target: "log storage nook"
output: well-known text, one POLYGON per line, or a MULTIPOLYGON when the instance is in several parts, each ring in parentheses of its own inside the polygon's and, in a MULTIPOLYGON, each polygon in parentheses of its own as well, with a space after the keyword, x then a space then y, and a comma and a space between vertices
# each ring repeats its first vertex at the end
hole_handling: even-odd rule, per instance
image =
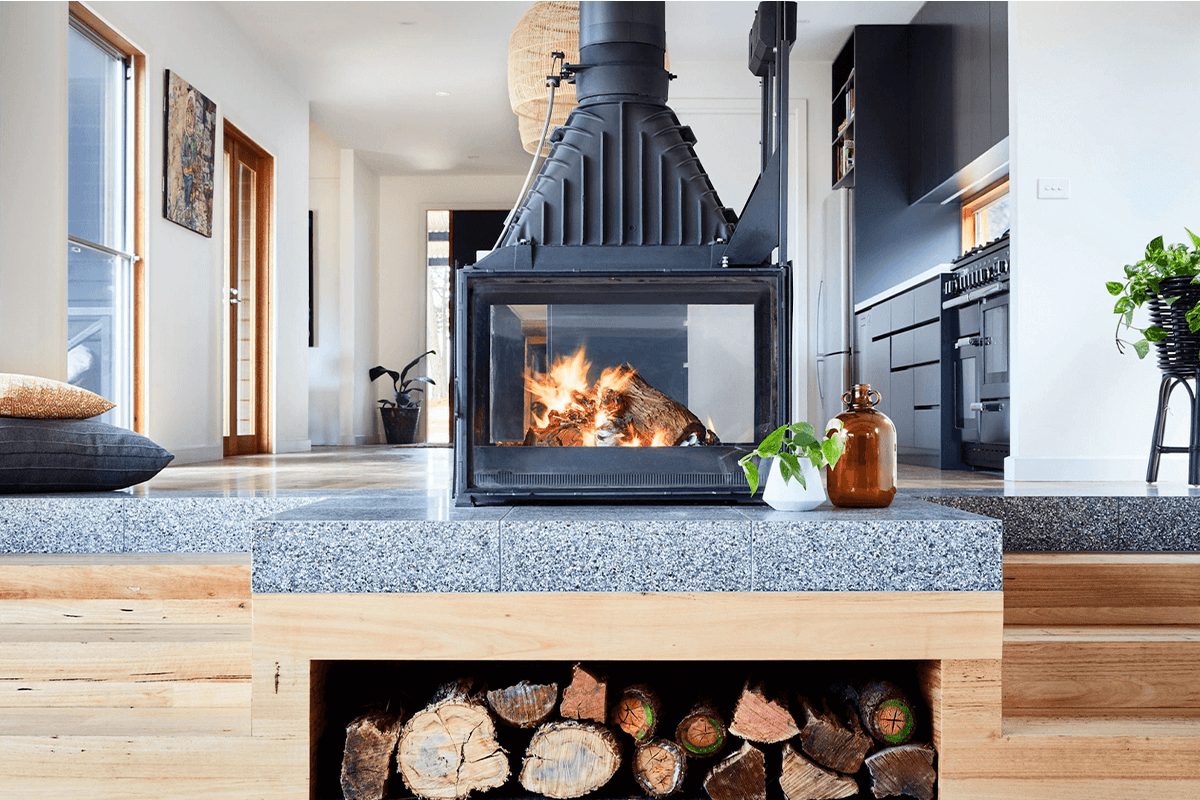
MULTIPOLYGON (((1134 707, 1067 711, 1103 691, 1120 705, 1122 686, 1101 676, 1101 656, 1076 671, 1094 677, 1074 683, 1044 663, 1038 683, 1032 621, 1106 612, 1065 607, 1064 585, 1094 585, 1099 570, 1109 590, 1070 594, 1129 622, 1153 603, 1195 625, 1195 562, 1191 556, 1146 556, 1137 570, 1113 556, 1003 554, 1001 521, 903 495, 887 510, 816 511, 801 517, 750 506, 528 507, 462 509, 393 496, 243 498, 159 496, 13 498, 4 502, 7 552, 0 560, 0 797, 178 798, 589 798, 773 799, 866 797, 964 798, 1196 797, 1200 767, 1193 728, 1195 688, 1182 679, 1160 719, 1136 720, 1134 707), (1158 593, 1129 601, 1136 584, 1156 573, 1158 593)), ((1070 644, 1065 628, 1048 648, 1070 644)))

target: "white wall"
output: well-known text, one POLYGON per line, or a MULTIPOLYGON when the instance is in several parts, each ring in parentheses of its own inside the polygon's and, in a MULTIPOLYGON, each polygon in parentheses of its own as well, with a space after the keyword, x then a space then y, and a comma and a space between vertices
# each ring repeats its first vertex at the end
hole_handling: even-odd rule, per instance
MULTIPOLYGON (((1193 100, 1200 81, 1200 4, 1145 2, 1087 3, 1063 2, 1011 2, 1010 9, 1010 110, 1013 196, 1012 455, 1006 463, 1006 478, 1014 480, 1143 480, 1160 375, 1154 363, 1118 354, 1112 341, 1116 320, 1104 281, 1121 279, 1122 266, 1139 258, 1147 242, 1161 233, 1168 242, 1187 241, 1184 225, 1200 233, 1200 150, 1196 146, 1200 109, 1193 100), (1070 178, 1069 200, 1038 200, 1035 185, 1039 177, 1070 178)), ((1167 456, 1159 480, 1184 480, 1186 456, 1167 456)), ((1176 418, 1186 417, 1184 399, 1177 401, 1176 418)), ((1187 434, 1181 424, 1176 444, 1187 434)))
POLYGON ((308 371, 309 385, 309 437, 313 445, 337 445, 339 440, 339 408, 340 384, 339 358, 342 344, 340 326, 340 240, 341 194, 340 190, 341 158, 339 147, 318 127, 310 125, 309 202, 314 215, 313 245, 314 249, 314 318, 315 346, 309 349, 308 371))
MULTIPOLYGON (((272 383, 276 408, 273 438, 276 451, 307 449, 307 279, 308 111, 306 101, 281 79, 219 7, 213 3, 97 2, 91 6, 98 15, 146 54, 148 115, 146 155, 148 239, 147 265, 148 361, 145 374, 149 396, 147 435, 176 454, 176 464, 220 458, 222 433, 223 247, 225 206, 219 189, 215 198, 213 236, 209 239, 165 220, 161 213, 163 126, 160 112, 165 69, 173 70, 216 103, 219 117, 227 118, 274 157, 276 214, 272 245, 274 273, 272 383)), ((0 273, 3 301, 0 334, 5 370, 26 365, 59 377, 65 372, 66 60, 66 3, 3 4, 3 32, 4 138, 0 146, 39 168, 35 181, 22 173, 4 173, 1 185, 5 249, 20 248, 12 261, 6 255, 0 273), (9 86, 21 93, 35 88, 43 97, 25 100, 37 113, 19 116, 20 134, 8 127, 9 86), (25 340, 9 334, 9 322, 18 330, 39 334, 25 340)), ((219 159, 214 182, 221 187, 223 178, 219 159)), ((217 153, 222 147, 222 126, 218 121, 217 153)))
POLYGON ((380 180, 378 176, 358 158, 353 150, 341 150, 341 222, 340 325, 343 348, 340 356, 341 404, 339 445, 361 445, 375 441, 376 405, 368 377, 369 368, 377 363, 378 317, 380 307, 377 301, 379 281, 380 180))
MULTIPOLYGON (((508 210, 515 200, 525 175, 508 176, 384 176, 380 178, 379 270, 377 300, 378 326, 378 361, 372 362, 397 370, 429 348, 425 346, 426 212, 430 210, 508 210)), ((367 388, 372 404, 377 397, 390 397, 391 383, 384 377, 367 388)), ((384 441, 379 427, 375 441, 384 441)), ((423 432, 426 416, 422 414, 421 423, 423 432)))
POLYGON ((0 2, 0 372, 22 373, 66 380, 67 228, 67 88, 68 16, 66 3, 22 3, 0 2))

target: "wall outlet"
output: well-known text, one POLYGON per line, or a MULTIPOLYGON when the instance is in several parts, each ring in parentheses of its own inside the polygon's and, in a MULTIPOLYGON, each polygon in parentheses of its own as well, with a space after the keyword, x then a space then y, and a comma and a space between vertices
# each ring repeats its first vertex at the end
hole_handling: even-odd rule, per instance
POLYGON ((1039 178, 1037 182, 1037 195, 1039 199, 1068 199, 1070 194, 1070 182, 1069 178, 1039 178))

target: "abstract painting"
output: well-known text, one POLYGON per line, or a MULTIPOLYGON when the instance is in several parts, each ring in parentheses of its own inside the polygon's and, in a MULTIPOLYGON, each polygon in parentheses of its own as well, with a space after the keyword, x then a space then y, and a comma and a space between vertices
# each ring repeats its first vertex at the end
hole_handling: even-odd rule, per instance
POLYGON ((207 237, 212 237, 214 185, 214 158, 216 123, 216 104, 168 69, 165 75, 166 96, 164 156, 164 218, 207 237))

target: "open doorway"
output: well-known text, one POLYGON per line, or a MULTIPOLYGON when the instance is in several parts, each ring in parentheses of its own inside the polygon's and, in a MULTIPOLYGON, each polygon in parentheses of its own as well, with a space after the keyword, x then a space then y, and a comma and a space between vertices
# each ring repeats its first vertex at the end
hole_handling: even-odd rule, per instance
POLYGON ((224 372, 224 456, 270 452, 270 401, 268 390, 271 267, 269 242, 272 211, 273 158, 227 121, 224 125, 224 186, 227 215, 225 230, 225 344, 223 350, 224 372))
POLYGON ((450 399, 452 395, 451 334, 453 327, 453 270, 475 264, 477 252, 490 250, 498 237, 508 212, 493 210, 428 210, 426 224, 427 230, 426 349, 435 349, 436 355, 428 356, 427 373, 437 384, 427 387, 426 408, 426 442, 433 444, 447 444, 451 443, 450 399))

